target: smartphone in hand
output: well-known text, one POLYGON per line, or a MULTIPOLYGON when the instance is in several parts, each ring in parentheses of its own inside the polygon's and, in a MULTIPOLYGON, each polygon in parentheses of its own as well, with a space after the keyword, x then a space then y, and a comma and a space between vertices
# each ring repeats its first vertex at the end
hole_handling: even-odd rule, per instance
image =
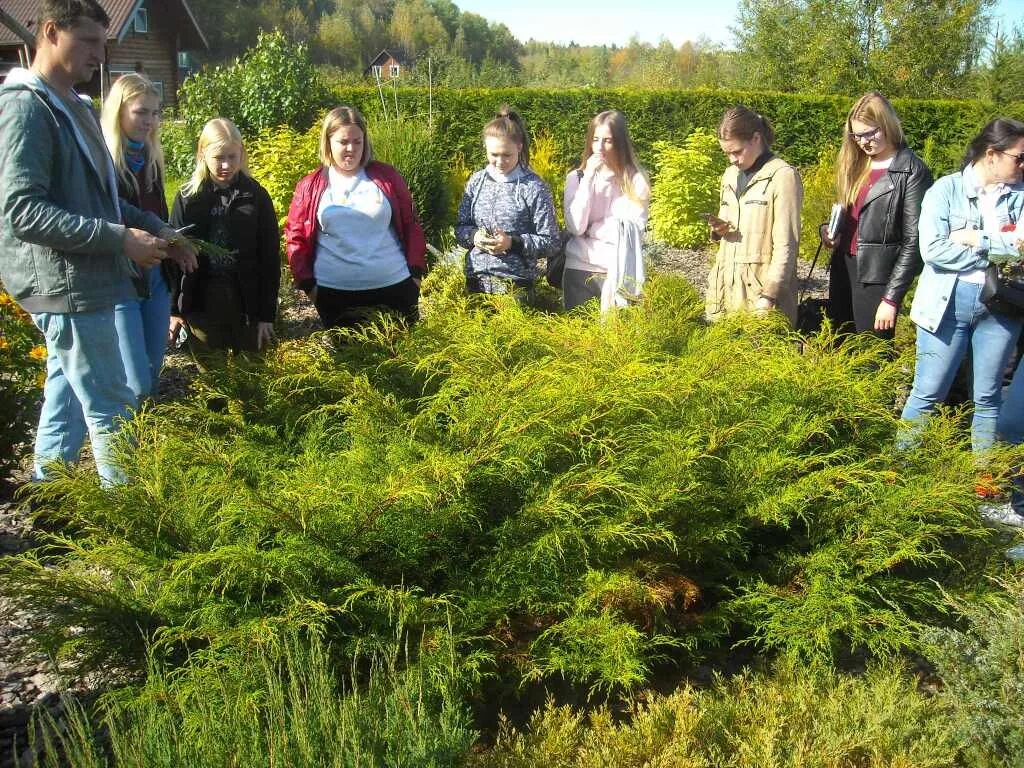
POLYGON ((731 224, 727 221, 711 213, 700 213, 700 217, 705 220, 710 227, 716 231, 731 228, 731 224))

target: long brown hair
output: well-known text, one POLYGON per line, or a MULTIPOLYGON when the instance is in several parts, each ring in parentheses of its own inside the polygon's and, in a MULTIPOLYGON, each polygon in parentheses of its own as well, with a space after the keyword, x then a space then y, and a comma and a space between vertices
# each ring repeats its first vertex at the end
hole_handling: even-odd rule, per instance
POLYGON ((870 174, 871 158, 861 149, 858 143, 852 136, 852 121, 856 120, 879 128, 885 135, 887 140, 898 149, 907 146, 900 119, 891 104, 884 95, 876 91, 863 94, 855 103, 846 117, 844 134, 837 161, 836 174, 836 189, 839 202, 848 206, 854 203, 860 190, 870 174))
POLYGON ((599 126, 608 126, 612 137, 613 152, 608 164, 615 175, 620 187, 625 195, 635 202, 642 203, 633 183, 633 177, 639 173, 646 178, 646 174, 640 164, 629 136, 627 121, 623 113, 617 110, 607 110, 596 115, 589 123, 580 163, 578 170, 584 170, 589 158, 593 153, 593 141, 596 130, 599 126))

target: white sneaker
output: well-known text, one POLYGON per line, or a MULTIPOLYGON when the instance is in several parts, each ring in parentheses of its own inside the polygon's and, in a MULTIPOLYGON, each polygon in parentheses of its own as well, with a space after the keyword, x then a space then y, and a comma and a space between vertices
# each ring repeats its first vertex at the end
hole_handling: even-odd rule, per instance
POLYGON ((982 518, 987 522, 1005 525, 1020 528, 1024 528, 1024 517, 1016 512, 1009 501, 1001 503, 989 503, 979 504, 978 509, 982 518))

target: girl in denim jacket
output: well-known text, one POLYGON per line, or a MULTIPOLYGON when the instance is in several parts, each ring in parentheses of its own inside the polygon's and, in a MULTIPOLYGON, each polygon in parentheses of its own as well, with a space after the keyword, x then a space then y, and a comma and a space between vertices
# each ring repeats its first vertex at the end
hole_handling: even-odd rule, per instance
POLYGON ((979 299, 989 258, 1020 259, 1021 234, 1011 231, 1024 213, 1024 188, 1021 184, 1024 158, 1024 123, 999 117, 988 124, 969 146, 961 171, 941 178, 924 194, 919 232, 924 267, 911 308, 910 318, 917 326, 917 354, 913 388, 901 415, 905 425, 899 443, 908 447, 937 404, 944 401, 959 367, 970 348, 973 388, 972 447, 977 453, 991 447, 994 442, 1001 401, 1002 375, 1022 327, 1022 320, 991 312, 979 299))

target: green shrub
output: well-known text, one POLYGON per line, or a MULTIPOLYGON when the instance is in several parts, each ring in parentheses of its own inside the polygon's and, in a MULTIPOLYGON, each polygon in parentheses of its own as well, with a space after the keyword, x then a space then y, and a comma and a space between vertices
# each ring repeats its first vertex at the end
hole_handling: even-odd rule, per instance
POLYGON ((447 178, 447 160, 437 143, 434 130, 415 118, 395 120, 369 120, 368 129, 373 141, 374 153, 376 158, 397 168, 409 185, 418 216, 429 242, 436 241, 444 230, 454 222, 449 217, 447 178))
POLYGON ((545 129, 533 137, 530 149, 530 163, 532 168, 548 185, 551 190, 559 224, 564 227, 564 218, 563 199, 565 183, 570 167, 562 164, 558 152, 557 142, 545 129))
MULTIPOLYGON (((955 419, 934 419, 919 451, 895 455, 893 399, 907 377, 906 360, 888 361, 886 346, 873 339, 850 339, 836 350, 828 333, 801 351, 779 318, 740 315, 708 328, 697 293, 680 278, 652 278, 644 304, 599 320, 594 312, 536 314, 509 298, 466 297, 460 270, 436 269, 424 283, 423 320, 409 330, 389 321, 355 334, 329 334, 282 344, 257 365, 241 362, 199 377, 195 397, 142 413, 124 436, 138 446, 124 457, 134 483, 105 489, 86 471, 73 470, 36 491, 41 506, 62 499, 51 521, 81 535, 53 535, 56 548, 3 559, 0 592, 33 611, 32 638, 72 667, 138 669, 149 642, 163 658, 178 659, 197 647, 215 652, 264 646, 296 628, 321 636, 344 658, 373 638, 393 638, 396 623, 431 634, 451 624, 459 656, 512 680, 555 675, 606 688, 640 685, 658 659, 686 660, 729 639, 822 662, 853 648, 880 655, 919 646, 919 624, 945 622, 941 590, 955 594, 984 589, 988 559, 1001 557, 975 510, 973 459, 955 419)), ((990 469, 999 475, 1020 457, 1009 450, 991 454, 990 469)))
POLYGON ((35 764, 40 768, 222 768, 226 766, 310 768, 325 766, 388 766, 418 768, 451 766, 467 752, 475 737, 466 710, 458 702, 457 681, 451 677, 451 664, 406 667, 400 648, 374 653, 348 675, 339 675, 323 646, 292 643, 277 652, 266 648, 244 657, 220 657, 207 666, 189 665, 173 674, 154 663, 141 687, 112 691, 102 698, 95 714, 67 698, 68 722, 59 725, 45 715, 40 720, 44 756, 35 764))
MULTIPOLYGON (((817 163, 801 173, 804 195, 801 216, 801 229, 800 256, 807 261, 812 260, 820 242, 819 228, 821 224, 828 222, 832 206, 836 201, 835 178, 835 163, 838 152, 834 147, 824 147, 821 152, 817 163)), ((819 267, 823 267, 829 263, 831 252, 823 247, 817 263, 819 267)), ((802 270, 800 275, 801 279, 806 273, 802 270)))
POLYGON ((949 734, 949 713, 942 703, 918 694, 913 679, 895 668, 876 668, 857 678, 834 673, 813 674, 784 666, 774 677, 747 674, 729 681, 718 680, 711 690, 700 691, 685 687, 668 696, 654 695, 632 706, 625 721, 604 707, 586 715, 549 703, 543 711, 536 713, 522 732, 505 725, 494 747, 471 757, 470 768, 640 768, 648 766, 685 766, 689 768, 835 768, 956 767, 959 743, 949 734))
POLYGON ((253 177, 268 191, 279 219, 279 227, 283 230, 296 185, 301 178, 321 165, 319 157, 319 126, 314 126, 302 133, 283 126, 264 130, 247 145, 250 170, 253 177))
POLYGON ((654 166, 656 173, 652 194, 650 220, 653 236, 675 247, 698 248, 707 245, 709 238, 708 226, 701 213, 718 215, 720 178, 727 165, 715 135, 698 128, 678 146, 665 142, 656 142, 653 147, 655 157, 654 166))
POLYGON ((967 620, 965 628, 933 630, 926 635, 931 645, 928 655, 935 663, 944 684, 941 696, 953 710, 953 732, 966 746, 967 765, 1017 767, 1024 765, 1024 579, 1018 574, 1004 583, 1006 593, 986 601, 953 600, 952 606, 967 620))
POLYGON ((7 472, 17 466, 34 428, 45 375, 46 350, 44 341, 27 314, 4 289, 0 282, 0 481, 6 478, 7 472))
MULTIPOLYGON (((484 156, 479 132, 503 103, 513 104, 537 133, 542 128, 557 141, 559 165, 567 169, 577 164, 587 122, 598 112, 611 108, 622 110, 629 119, 630 131, 644 165, 654 167, 654 142, 681 144, 694 129, 701 128, 714 133, 724 111, 740 102, 770 118, 778 133, 773 147, 780 156, 802 169, 816 164, 823 150, 840 140, 846 116, 854 97, 721 90, 617 89, 466 88, 433 90, 433 107, 441 152, 448 158, 461 151, 470 167, 483 165, 484 156)), ((935 150, 925 158, 936 176, 955 171, 967 145, 989 119, 1001 114, 1024 119, 1024 101, 999 107, 976 101, 894 99, 893 104, 900 115, 910 147, 922 153, 929 138, 935 150)), ((364 87, 337 87, 327 103, 350 103, 371 114, 380 104, 376 89, 364 87)), ((426 88, 399 88, 396 93, 404 115, 427 115, 428 96, 426 88)))
POLYGON ((448 165, 446 176, 446 193, 448 201, 448 221, 454 222, 457 220, 458 212, 468 179, 472 174, 472 169, 466 167, 463 156, 459 153, 448 165))
POLYGON ((190 77, 183 83, 178 96, 179 111, 193 136, 197 136, 205 122, 216 117, 225 117, 234 121, 244 136, 254 136, 263 130, 283 125, 302 130, 310 126, 328 97, 311 62, 306 45, 290 42, 282 32, 260 33, 256 45, 232 64, 207 68, 190 77))
POLYGON ((187 179, 191 176, 196 164, 196 150, 198 138, 198 131, 193 132, 183 120, 170 120, 162 123, 161 128, 161 141, 165 156, 166 173, 169 178, 187 179))

